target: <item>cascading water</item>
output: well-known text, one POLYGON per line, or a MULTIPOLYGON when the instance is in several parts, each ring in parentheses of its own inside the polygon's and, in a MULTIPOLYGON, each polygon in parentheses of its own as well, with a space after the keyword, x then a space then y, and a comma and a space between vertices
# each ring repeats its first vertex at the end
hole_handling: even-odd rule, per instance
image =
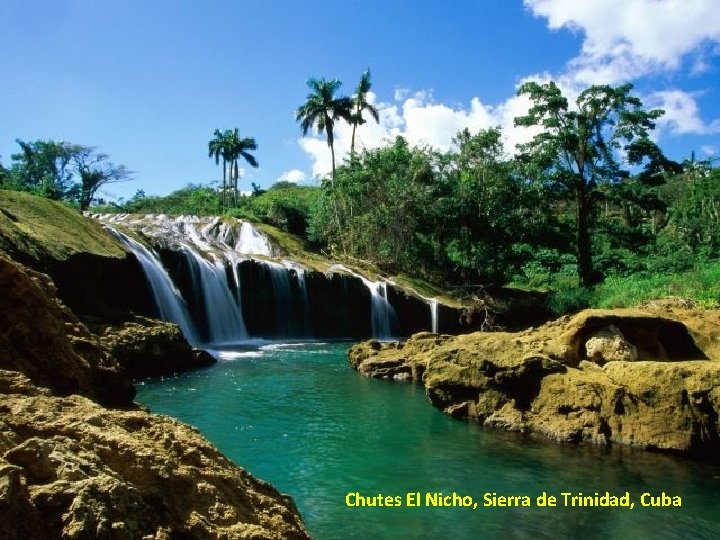
POLYGON ((310 322, 311 316, 309 298, 306 281, 305 280, 305 270, 299 267, 294 267, 295 273, 298 283, 298 288, 300 296, 302 313, 302 318, 305 327, 304 330, 306 334, 310 335, 310 322))
POLYGON ((289 272, 284 266, 272 263, 266 262, 264 263, 270 274, 275 317, 277 326, 277 330, 280 336, 288 336, 292 334, 293 317, 292 308, 293 306, 289 272))
POLYGON ((369 280, 363 276, 354 272, 342 265, 334 265, 326 271, 330 272, 337 270, 347 273, 361 280, 369 290, 371 297, 371 324, 373 337, 384 339, 391 338, 393 333, 392 330, 393 324, 397 319, 395 311, 388 299, 387 294, 387 281, 383 280, 375 282, 369 280))
POLYGON ((372 324, 373 336, 380 338, 390 338, 392 335, 391 316, 393 309, 387 298, 387 283, 383 281, 372 283, 370 288, 371 294, 372 324))
MULTIPOLYGON (((387 340, 408 330, 398 322, 398 314, 407 312, 408 299, 398 299, 398 312, 389 300, 388 279, 373 281, 339 264, 326 269, 324 284, 315 274, 307 275, 305 269, 294 261, 280 260, 276 249, 270 243, 267 236, 248 222, 231 218, 124 214, 91 216, 111 226, 119 224, 137 231, 150 239, 158 253, 141 254, 139 247, 128 246, 143 264, 149 279, 152 272, 164 276, 166 299, 153 292, 162 317, 179 324, 190 341, 196 344, 230 344, 246 340, 249 336, 278 337, 371 336, 387 340), (368 296, 370 300, 369 306, 358 301, 368 296), (173 302, 181 307, 167 308, 173 302)), ((437 331, 437 302, 415 295, 430 305, 432 330, 437 331)), ((412 328, 422 329, 422 322, 412 322, 412 328)))
POLYGON ((434 333, 439 333, 438 312, 439 304, 438 300, 433 298, 429 300, 431 319, 431 331, 434 333))
POLYGON ((243 222, 241 226, 239 235, 235 250, 240 253, 246 255, 261 255, 269 257, 273 255, 269 244, 264 236, 262 236, 249 222, 243 222))
POLYGON ((227 277, 226 269, 223 262, 214 258, 212 262, 205 259, 193 250, 186 247, 183 251, 188 259, 189 264, 197 271, 192 273, 199 282, 198 286, 203 296, 208 325, 209 341, 214 344, 236 343, 247 339, 248 337, 240 306, 232 293, 227 277))
POLYGON ((110 226, 105 227, 112 234, 135 255, 142 267, 152 291, 155 302, 161 319, 178 325, 189 343, 196 345, 200 341, 185 301, 173 283, 156 254, 138 242, 110 226))

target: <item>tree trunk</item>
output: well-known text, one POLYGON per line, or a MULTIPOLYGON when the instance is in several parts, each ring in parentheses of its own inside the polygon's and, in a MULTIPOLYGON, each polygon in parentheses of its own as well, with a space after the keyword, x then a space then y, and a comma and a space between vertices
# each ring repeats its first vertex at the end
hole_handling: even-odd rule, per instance
POLYGON ((335 184, 334 182, 335 178, 336 169, 335 164, 335 160, 334 145, 331 141, 329 144, 331 152, 332 169, 332 173, 331 180, 333 188, 334 190, 335 184))
POLYGON ((591 208, 584 180, 580 179, 576 186, 576 210, 577 232, 577 260, 579 280, 582 286, 590 286, 597 282, 592 266, 592 258, 591 241, 589 227, 589 216, 591 208))
POLYGON ((329 145, 331 150, 332 166, 332 170, 331 183, 333 195, 333 201, 336 225, 337 229, 338 237, 343 255, 347 258, 347 252, 344 241, 343 236, 337 199, 337 195, 335 187, 335 176, 336 172, 335 161, 334 145, 332 141, 332 136, 329 136, 329 145))
POLYGON ((221 194, 221 210, 224 210, 225 206, 226 187, 227 167, 227 163, 224 157, 223 160, 223 180, 221 194))
POLYGON ((235 159, 233 166, 234 167, 233 172, 233 203, 234 207, 237 207, 238 197, 238 193, 237 189, 238 183, 238 166, 237 159, 235 159))
POLYGON ((351 141, 351 146, 350 153, 351 161, 354 161, 355 151, 354 152, 355 140, 356 130, 357 126, 357 122, 353 122, 353 127, 351 141))

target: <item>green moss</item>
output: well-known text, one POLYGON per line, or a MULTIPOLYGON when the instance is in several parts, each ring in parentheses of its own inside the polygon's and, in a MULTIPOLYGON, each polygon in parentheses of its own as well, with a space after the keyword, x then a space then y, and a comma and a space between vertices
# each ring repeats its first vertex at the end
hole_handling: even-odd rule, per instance
POLYGON ((124 249, 94 221, 83 216, 76 210, 58 202, 20 192, 0 191, 0 249, 20 257, 42 262, 47 259, 65 260, 77 253, 89 253, 106 257, 121 258, 126 256, 124 249))

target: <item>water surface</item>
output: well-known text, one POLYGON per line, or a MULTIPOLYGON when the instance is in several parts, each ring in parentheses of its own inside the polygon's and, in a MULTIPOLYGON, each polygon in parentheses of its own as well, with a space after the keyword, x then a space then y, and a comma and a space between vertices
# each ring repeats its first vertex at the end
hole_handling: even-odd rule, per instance
POLYGON ((720 539, 720 466, 630 450, 603 452, 594 447, 566 446, 488 430, 449 418, 428 403, 419 385, 367 379, 350 369, 345 356, 348 343, 274 343, 249 349, 225 350, 217 365, 203 370, 139 384, 137 399, 155 412, 171 415, 195 426, 236 463, 293 497, 311 534, 318 539, 538 539, 543 538, 622 539, 720 539), (479 508, 445 507, 347 507, 346 494, 400 496, 405 504, 407 492, 471 495, 479 508), (636 504, 633 510, 618 508, 563 508, 560 492, 591 494, 608 492, 619 495, 629 492, 636 504), (483 507, 484 493, 531 496, 534 507, 483 507), (639 499, 642 493, 680 495, 682 508, 640 508, 639 499), (536 508, 534 499, 543 492, 559 497, 557 508, 536 508))

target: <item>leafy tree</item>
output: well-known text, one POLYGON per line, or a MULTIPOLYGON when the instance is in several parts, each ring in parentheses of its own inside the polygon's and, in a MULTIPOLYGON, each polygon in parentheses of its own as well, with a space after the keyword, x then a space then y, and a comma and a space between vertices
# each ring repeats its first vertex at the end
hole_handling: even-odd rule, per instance
POLYGON ((647 161, 656 165, 661 152, 649 138, 649 131, 655 127, 655 120, 663 114, 662 109, 644 110, 640 100, 630 95, 633 85, 627 84, 616 87, 597 85, 584 90, 577 98, 574 108, 570 108, 568 101, 554 82, 547 83, 527 82, 520 87, 517 95, 527 95, 533 104, 527 115, 515 119, 515 126, 539 126, 543 129, 531 142, 521 147, 521 160, 536 167, 538 171, 544 171, 548 180, 565 188, 574 195, 576 232, 576 254, 580 283, 588 286, 600 280, 598 274, 593 270, 591 237, 590 233, 600 186, 604 183, 614 183, 629 176, 631 167, 636 167, 647 161))
POLYGON ((668 206, 668 227, 664 234, 673 236, 676 251, 684 253, 686 257, 708 259, 720 256, 720 169, 714 168, 707 162, 691 162, 685 164, 685 170, 682 174, 674 176, 661 189, 661 196, 668 206))
POLYGON ((10 156, 14 162, 11 171, 16 186, 46 197, 57 200, 64 198, 71 187, 73 174, 73 159, 77 154, 92 150, 91 148, 65 142, 45 141, 40 140, 32 142, 26 142, 16 138, 16 141, 22 151, 10 156))
POLYGON ((220 131, 216 129, 214 133, 214 138, 208 142, 208 155, 215 158, 216 165, 222 158, 223 168, 223 178, 221 194, 222 208, 226 206, 226 192, 232 187, 233 199, 233 205, 237 206, 237 192, 239 173, 238 159, 241 157, 253 167, 259 167, 256 159, 250 152, 257 150, 257 143, 253 137, 240 137, 238 129, 220 131))
POLYGON ((340 118, 350 123, 353 123, 353 100, 347 96, 336 97, 336 93, 342 84, 336 79, 331 80, 310 78, 306 84, 311 90, 306 99, 305 103, 296 110, 296 121, 301 122, 301 128, 304 136, 315 125, 319 134, 326 133, 327 143, 331 151, 332 167, 332 181, 334 185, 336 168, 334 146, 334 131, 335 121, 340 118))
MULTIPOLYGON (((331 183, 333 190, 333 203, 335 220, 338 230, 341 226, 340 210, 334 193, 336 170, 334 144, 334 126, 337 119, 343 119, 352 123, 352 111, 353 103, 351 98, 344 96, 336 97, 335 94, 341 85, 340 81, 335 79, 331 80, 310 78, 307 82, 307 86, 312 90, 307 96, 306 102, 296 110, 296 121, 301 122, 301 127, 304 137, 312 126, 316 126, 319 134, 326 133, 327 143, 331 151, 332 168, 331 183)), ((342 251, 346 255, 346 249, 341 235, 340 239, 342 251)))
POLYGON ((351 122, 353 126, 350 153, 352 160, 355 154, 355 138, 357 126, 363 125, 366 121, 361 114, 365 111, 369 112, 374 120, 379 124, 379 114, 377 109, 367 101, 367 94, 372 87, 370 70, 368 69, 362 74, 354 95, 352 98, 353 106, 353 110, 351 122))
POLYGON ((9 175, 9 186, 18 189, 27 190, 39 195, 58 200, 62 199, 77 203, 82 211, 87 209, 97 192, 102 186, 131 179, 131 172, 123 165, 116 165, 110 162, 107 154, 97 152, 96 148, 67 142, 43 141, 26 142, 16 139, 22 151, 12 155, 13 165, 9 175))
POLYGON ((109 157, 102 153, 96 153, 93 148, 85 147, 74 156, 75 166, 80 182, 74 185, 71 191, 73 199, 77 201, 81 210, 86 210, 90 205, 99 189, 106 185, 130 180, 133 174, 123 165, 116 165, 109 161, 109 157))
POLYGON ((188 185, 165 196, 147 196, 143 190, 138 190, 132 198, 123 204, 117 206, 116 211, 131 213, 181 214, 204 215, 216 215, 221 211, 220 204, 216 191, 213 187, 196 184, 188 184, 188 185))

